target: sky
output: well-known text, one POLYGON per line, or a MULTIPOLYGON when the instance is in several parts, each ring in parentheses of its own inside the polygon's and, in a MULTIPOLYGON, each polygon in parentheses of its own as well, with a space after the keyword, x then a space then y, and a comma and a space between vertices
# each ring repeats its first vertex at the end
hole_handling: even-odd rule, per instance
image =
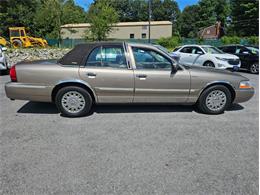
MULTIPOLYGON (((183 10, 185 6, 190 5, 196 4, 199 1, 197 0, 176 0, 178 4, 180 9, 183 10)), ((77 4, 81 6, 86 10, 92 2, 94 0, 75 0, 76 4, 77 4)))

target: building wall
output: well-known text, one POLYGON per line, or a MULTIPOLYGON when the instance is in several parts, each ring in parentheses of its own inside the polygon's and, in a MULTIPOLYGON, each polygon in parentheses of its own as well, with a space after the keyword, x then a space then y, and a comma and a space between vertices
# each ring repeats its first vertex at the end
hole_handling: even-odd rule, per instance
MULTIPOLYGON (((109 34, 108 38, 115 39, 130 39, 130 34, 134 35, 133 39, 148 39, 149 28, 148 25, 133 25, 129 26, 123 25, 125 26, 116 26, 112 28, 112 32, 109 34), (143 33, 143 38, 142 36, 143 33)), ((79 27, 61 27, 61 38, 64 39, 68 39, 66 38, 73 39, 80 39, 84 38, 85 33, 88 28, 90 28, 86 26, 84 27, 77 26, 79 27)), ((151 39, 158 39, 162 37, 171 37, 172 35, 172 25, 170 24, 157 24, 155 25, 151 25, 151 39)))

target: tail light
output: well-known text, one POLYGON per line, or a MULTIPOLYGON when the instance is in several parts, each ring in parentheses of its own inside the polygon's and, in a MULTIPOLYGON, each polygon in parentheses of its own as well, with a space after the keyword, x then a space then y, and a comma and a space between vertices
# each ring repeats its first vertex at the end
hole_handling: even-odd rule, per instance
POLYGON ((13 65, 10 70, 10 74, 9 72, 11 80, 13 82, 17 82, 16 70, 15 65, 13 65))

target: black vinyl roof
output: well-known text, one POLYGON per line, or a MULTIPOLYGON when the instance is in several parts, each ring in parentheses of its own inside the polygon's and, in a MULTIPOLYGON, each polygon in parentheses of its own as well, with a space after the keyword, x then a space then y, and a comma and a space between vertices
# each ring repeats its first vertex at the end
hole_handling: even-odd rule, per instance
POLYGON ((62 57, 58 62, 59 63, 63 65, 84 65, 85 63, 85 61, 88 56, 93 49, 99 46, 119 46, 119 45, 121 46, 125 43, 123 42, 94 42, 92 43, 80 44, 78 45, 73 49, 62 57))

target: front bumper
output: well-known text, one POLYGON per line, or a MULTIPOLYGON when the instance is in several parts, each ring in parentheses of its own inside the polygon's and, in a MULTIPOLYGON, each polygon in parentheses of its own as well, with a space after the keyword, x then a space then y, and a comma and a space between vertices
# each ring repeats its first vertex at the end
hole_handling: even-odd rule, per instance
POLYGON ((234 103, 240 103, 245 102, 251 99, 253 96, 255 92, 254 88, 250 88, 252 89, 239 89, 235 90, 236 95, 235 96, 234 103))
POLYGON ((9 82, 5 84, 5 88, 6 96, 11 99, 14 100, 16 99, 21 100, 25 100, 43 102, 51 102, 52 100, 51 96, 52 88, 53 87, 41 85, 35 85, 20 83, 13 82, 9 82))
POLYGON ((227 61, 222 61, 218 60, 216 63, 215 67, 218 69, 222 69, 225 70, 223 69, 235 70, 235 71, 239 70, 239 69, 241 66, 241 62, 238 63, 240 64, 234 65, 229 64, 227 61))

